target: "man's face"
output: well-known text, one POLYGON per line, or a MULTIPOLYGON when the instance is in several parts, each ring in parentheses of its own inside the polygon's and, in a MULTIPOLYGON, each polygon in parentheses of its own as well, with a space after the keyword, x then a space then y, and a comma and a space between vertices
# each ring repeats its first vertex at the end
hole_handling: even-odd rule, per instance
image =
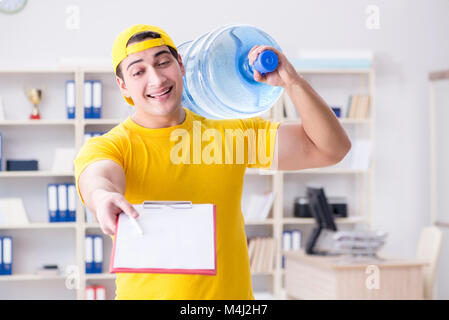
POLYGON ((123 95, 127 97, 131 97, 138 112, 142 111, 147 114, 158 116, 165 116, 170 114, 177 108, 181 106, 182 93, 183 87, 183 77, 185 70, 180 57, 177 62, 175 57, 171 54, 167 46, 158 46, 141 51, 130 55, 123 60, 120 67, 123 75, 124 81, 117 77, 118 84, 123 95))

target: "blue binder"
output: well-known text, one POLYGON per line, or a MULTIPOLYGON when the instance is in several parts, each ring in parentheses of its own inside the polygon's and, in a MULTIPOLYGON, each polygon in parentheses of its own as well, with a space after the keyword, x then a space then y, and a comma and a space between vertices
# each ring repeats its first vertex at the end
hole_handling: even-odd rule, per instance
POLYGON ((12 245, 12 237, 8 236, 4 236, 6 237, 1 237, 2 242, 1 240, 2 247, 1 251, 2 255, 2 261, 1 274, 4 275, 11 275, 12 273, 12 252, 13 254, 12 245))
POLYGON ((93 81, 86 80, 85 82, 84 80, 84 118, 86 119, 90 119, 92 118, 93 100, 93 96, 92 98, 93 92, 92 88, 93 86, 93 81))
POLYGON ((58 215, 59 217, 58 210, 58 189, 56 184, 48 184, 47 191, 47 197, 49 217, 49 222, 53 223, 58 221, 58 215))
POLYGON ((3 157, 2 159, 2 134, 0 131, 0 171, 4 170, 2 168, 3 157))
POLYGON ((68 216, 67 214, 68 219, 67 221, 71 222, 75 222, 76 220, 76 189, 75 184, 71 183, 73 184, 67 184, 68 202, 68 216))
POLYGON ((96 81, 92 81, 92 118, 100 119, 101 118, 102 108, 102 85, 101 81, 97 80, 96 81))
MULTIPOLYGON (((291 250, 292 248, 292 231, 284 230, 283 232, 282 245, 282 249, 285 250, 291 250), (284 241, 287 240, 287 242, 284 241), (287 235, 287 239, 286 237, 287 235)), ((282 261, 281 265, 284 270, 285 267, 285 255, 282 255, 282 261)))
POLYGON ((3 265, 3 255, 2 242, 3 244, 2 238, 4 237, 0 237, 0 275, 3 275, 4 271, 2 270, 4 270, 3 265))
POLYGON ((86 235, 85 240, 85 259, 86 273, 88 274, 95 273, 94 266, 94 259, 93 261, 94 255, 94 245, 93 236, 89 235, 86 235))
POLYGON ((67 185, 65 184, 58 184, 57 186, 58 192, 57 190, 58 196, 58 202, 57 217, 57 221, 60 222, 67 222, 68 212, 68 200, 67 185))
POLYGON ((75 90, 75 82, 72 80, 68 80, 70 81, 66 81, 66 92, 65 90, 66 96, 67 119, 75 119, 75 95, 76 97, 75 90))
POLYGON ((93 253, 94 253, 93 257, 94 267, 93 265, 94 270, 94 273, 102 273, 103 265, 103 237, 100 235, 97 235, 93 236, 94 249, 93 253))

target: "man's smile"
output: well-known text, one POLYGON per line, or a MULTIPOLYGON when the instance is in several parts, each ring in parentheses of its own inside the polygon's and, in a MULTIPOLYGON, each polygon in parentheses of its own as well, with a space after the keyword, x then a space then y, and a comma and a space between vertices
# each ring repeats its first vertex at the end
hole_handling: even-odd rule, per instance
POLYGON ((168 97, 169 93, 172 91, 173 87, 174 86, 169 86, 171 87, 165 88, 156 92, 150 93, 152 94, 147 94, 148 97, 155 99, 159 99, 163 98, 168 97))

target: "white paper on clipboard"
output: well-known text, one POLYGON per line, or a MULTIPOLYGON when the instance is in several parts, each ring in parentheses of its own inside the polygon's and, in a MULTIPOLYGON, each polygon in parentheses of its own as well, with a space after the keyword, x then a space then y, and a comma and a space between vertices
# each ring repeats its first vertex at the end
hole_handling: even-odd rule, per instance
POLYGON ((123 213, 118 216, 115 236, 110 265, 110 272, 133 273, 178 273, 216 275, 216 215, 215 204, 192 204, 188 202, 146 202, 141 205, 133 205, 139 213, 138 222, 143 231, 143 235, 139 234, 127 215, 123 213))

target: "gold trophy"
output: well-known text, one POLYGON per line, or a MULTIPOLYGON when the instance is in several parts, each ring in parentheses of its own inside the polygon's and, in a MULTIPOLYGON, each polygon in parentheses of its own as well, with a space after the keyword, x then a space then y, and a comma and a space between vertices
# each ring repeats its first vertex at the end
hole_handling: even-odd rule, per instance
POLYGON ((41 117, 39 111, 38 105, 42 98, 42 95, 43 89, 32 88, 30 89, 25 89, 27 97, 32 102, 33 106, 32 112, 30 116, 30 119, 41 119, 41 117))

